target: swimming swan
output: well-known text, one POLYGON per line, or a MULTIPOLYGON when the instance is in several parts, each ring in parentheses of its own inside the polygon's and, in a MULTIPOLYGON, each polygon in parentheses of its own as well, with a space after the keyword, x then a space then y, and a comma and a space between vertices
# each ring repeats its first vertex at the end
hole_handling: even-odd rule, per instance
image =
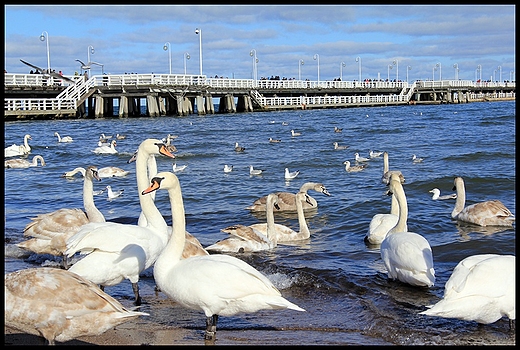
POLYGON ((453 210, 451 216, 453 219, 478 225, 483 226, 512 226, 515 221, 515 217, 507 207, 500 200, 492 200, 476 203, 465 207, 465 201, 466 197, 465 192, 465 186, 462 177, 455 177, 453 190, 456 190, 457 196, 456 202, 453 210))
POLYGON ((110 146, 104 145, 100 146, 91 151, 97 154, 117 154, 118 152, 115 148, 116 144, 117 146, 116 140, 112 140, 110 144, 110 146))
POLYGON ((389 159, 388 152, 385 151, 383 154, 383 168, 382 183, 388 185, 390 181, 390 176, 392 173, 396 173, 399 175, 401 183, 405 183, 405 179, 401 171, 397 170, 389 170, 389 159))
POLYGON ((207 247, 206 250, 210 252, 231 252, 238 253, 260 251, 272 249, 277 246, 276 236, 274 233, 275 229, 274 214, 273 209, 279 205, 277 203, 278 197, 275 193, 270 193, 267 198, 266 224, 267 226, 266 234, 260 232, 249 226, 239 224, 228 226, 220 231, 230 234, 230 237, 219 241, 207 247))
POLYGON ((22 145, 18 145, 14 144, 4 149, 4 157, 8 157, 24 155, 29 154, 31 150, 31 148, 28 143, 29 138, 31 141, 32 139, 31 135, 27 134, 24 137, 24 144, 22 145))
POLYGON ((32 162, 30 162, 25 159, 20 158, 18 159, 11 159, 5 160, 5 168, 25 168, 34 167, 38 166, 38 159, 40 162, 41 166, 45 166, 46 164, 42 156, 41 155, 37 155, 33 157, 32 162))
POLYGON ((125 279, 130 280, 134 292, 136 305, 142 304, 138 286, 139 276, 141 272, 153 265, 162 250, 166 246, 169 236, 167 230, 167 225, 162 215, 155 205, 152 196, 141 196, 144 182, 148 182, 147 165, 149 155, 160 154, 174 158, 161 141, 156 139, 146 139, 140 145, 136 157, 136 170, 137 184, 141 209, 147 220, 146 226, 110 222, 100 223, 90 223, 84 226, 73 236, 67 242, 66 256, 70 257, 79 252, 86 255, 74 264, 69 270, 78 274, 103 287, 117 285, 125 279))
POLYGON ((435 275, 432 251, 429 243, 424 237, 416 233, 407 231, 407 224, 408 208, 405 193, 401 183, 399 175, 394 173, 390 177, 389 191, 395 196, 399 206, 399 218, 396 226, 390 230, 384 240, 382 241, 380 249, 381 257, 388 271, 388 277, 414 286, 420 286, 433 287, 435 280, 435 275))
POLYGON ((300 307, 284 298, 278 290, 266 276, 242 260, 226 254, 217 254, 202 256, 196 256, 181 260, 181 256, 185 240, 185 212, 180 184, 176 175, 170 172, 160 172, 152 180, 150 186, 141 193, 146 194, 159 189, 164 189, 168 191, 171 206, 172 222, 172 235, 167 245, 158 258, 154 266, 154 278, 159 289, 178 304, 186 308, 203 311, 206 317, 205 339, 213 341, 216 337, 217 320, 219 316, 231 316, 242 313, 250 313, 265 309, 290 309, 298 311, 306 311, 300 307))
POLYGON ((93 195, 93 180, 102 181, 97 173, 97 167, 93 166, 88 166, 83 186, 83 206, 85 211, 78 208, 64 208, 51 212, 37 215, 35 218, 31 218, 31 222, 24 227, 24 237, 34 237, 19 243, 18 242, 17 246, 34 252, 38 254, 49 254, 62 257, 63 267, 68 268, 68 262, 65 254, 66 246, 66 241, 77 232, 84 225, 90 222, 105 222, 104 215, 99 211, 95 205, 93 195))
POLYGON ((391 206, 390 213, 385 213, 375 214, 372 218, 370 222, 368 231, 364 238, 365 242, 371 245, 380 245, 387 235, 390 230, 396 226, 399 218, 399 204, 397 201, 395 194, 391 194, 391 206))
POLYGON ((57 136, 59 144, 60 143, 68 143, 73 142, 73 141, 72 137, 68 136, 61 137, 59 133, 55 131, 54 136, 57 136))
MULTIPOLYGON (((285 192, 274 192, 279 196, 278 205, 280 209, 275 208, 275 212, 296 212, 297 210, 295 197, 295 193, 285 192)), ((299 192, 307 193, 309 189, 317 192, 325 194, 326 196, 330 196, 330 194, 326 188, 322 183, 306 182, 300 187, 299 192)), ((266 212, 266 203, 267 195, 256 199, 252 205, 245 208, 251 211, 256 212, 266 212)), ((306 203, 303 204, 303 210, 315 210, 318 206, 317 200, 309 195, 308 198, 310 204, 306 203)))
MULTIPOLYGON (((98 170, 98 174, 100 178, 104 178, 119 177, 125 176, 129 174, 129 171, 127 171, 121 168, 113 166, 109 166, 107 167, 99 168, 98 170)), ((73 177, 76 173, 81 173, 83 177, 85 174, 85 169, 81 167, 77 167, 71 171, 66 172, 61 176, 64 177, 73 177)))
POLYGON ((481 254, 467 257, 458 263, 445 285, 443 298, 434 305, 427 306, 428 309, 419 313, 421 315, 435 316, 447 318, 455 318, 467 321, 475 321, 482 324, 488 324, 496 322, 504 316, 508 316, 510 328, 514 328, 512 320, 516 319, 515 304, 515 274, 516 259, 514 255, 481 254))
POLYGON ((45 267, 41 268, 29 268, 5 274, 4 287, 5 302, 4 307, 5 313, 4 320, 6 326, 16 329, 25 333, 45 338, 49 345, 55 345, 55 341, 64 342, 83 336, 97 336, 118 325, 149 314, 126 309, 120 302, 102 291, 93 283, 69 271, 55 268, 45 267))

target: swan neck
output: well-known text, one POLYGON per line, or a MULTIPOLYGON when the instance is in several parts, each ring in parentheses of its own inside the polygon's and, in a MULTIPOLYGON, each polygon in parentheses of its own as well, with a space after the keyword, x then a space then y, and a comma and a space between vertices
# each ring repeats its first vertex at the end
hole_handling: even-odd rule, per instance
POLYGON ((384 174, 389 171, 389 162, 388 153, 386 152, 384 152, 384 157, 383 157, 384 162, 383 173, 384 174))
POLYGON ((85 171, 83 190, 83 203, 85 211, 90 222, 104 222, 106 221, 104 216, 98 209, 95 205, 93 194, 93 179, 90 170, 87 175, 85 171))
POLYGON ((455 186, 456 188, 456 192, 457 196, 454 208, 451 215, 453 219, 454 218, 464 209, 465 203, 465 185, 463 181, 458 181, 455 186))
POLYGON ((408 212, 407 201, 404 190, 400 182, 394 186, 394 191, 393 196, 395 196, 398 203, 399 211, 399 217, 398 221, 396 225, 390 232, 407 232, 407 220, 408 212))
POLYGON ((267 230, 267 237, 271 242, 276 243, 275 225, 274 216, 274 198, 269 197, 268 195, 266 206, 266 210, 267 230))
POLYGON ((391 203, 391 207, 390 214, 392 214, 398 216, 399 214, 399 204, 395 195, 396 194, 392 194, 391 203))
POLYGON ((304 212, 303 207, 303 198, 305 198, 306 197, 301 197, 297 194, 296 198, 297 216, 298 214, 299 232, 300 234, 302 239, 306 239, 310 237, 310 231, 309 231, 304 212))

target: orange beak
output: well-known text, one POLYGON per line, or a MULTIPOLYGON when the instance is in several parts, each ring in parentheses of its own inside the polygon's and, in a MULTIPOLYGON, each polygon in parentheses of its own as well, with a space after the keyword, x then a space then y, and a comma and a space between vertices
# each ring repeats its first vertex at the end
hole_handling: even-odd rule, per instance
POLYGON ((159 178, 153 178, 152 181, 151 185, 146 189, 142 191, 142 195, 144 195, 155 191, 159 189, 160 187, 160 180, 163 180, 159 178))
POLYGON ((174 155, 167 149, 166 145, 162 144, 160 147, 159 151, 160 153, 161 154, 174 159, 176 158, 175 155, 174 155))

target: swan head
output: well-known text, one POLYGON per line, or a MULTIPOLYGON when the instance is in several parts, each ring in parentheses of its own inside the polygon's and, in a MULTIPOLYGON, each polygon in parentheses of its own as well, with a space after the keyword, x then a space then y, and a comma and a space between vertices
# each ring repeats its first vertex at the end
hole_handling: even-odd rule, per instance
POLYGON ((147 189, 143 190, 141 194, 143 195, 151 193, 159 189, 163 189, 167 190, 176 188, 180 186, 180 184, 177 176, 170 172, 160 172, 150 180, 151 184, 147 189))
POLYGON ((32 140, 32 138, 30 134, 26 134, 24 137, 25 139, 29 139, 32 140))
POLYGON ((87 169, 86 173, 85 171, 85 177, 89 177, 92 179, 96 179, 97 181, 101 181, 101 179, 98 173, 98 168, 95 166, 90 166, 87 169))
POLYGON ((159 139, 145 139, 140 145, 137 151, 133 155, 126 163, 131 163, 137 159, 137 155, 140 150, 149 154, 161 154, 168 157, 174 159, 176 158, 168 149, 167 145, 159 139))

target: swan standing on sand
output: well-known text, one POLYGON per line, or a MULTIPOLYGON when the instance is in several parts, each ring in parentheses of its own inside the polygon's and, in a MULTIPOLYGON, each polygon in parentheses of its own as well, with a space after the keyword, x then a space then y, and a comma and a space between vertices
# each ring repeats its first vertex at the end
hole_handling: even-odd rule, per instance
POLYGON ((275 232, 274 212, 274 208, 278 206, 277 202, 279 197, 276 194, 272 193, 267 196, 266 226, 267 224, 266 235, 254 229, 250 226, 239 224, 228 226, 220 231, 230 234, 230 237, 219 241, 207 247, 206 250, 210 252, 220 252, 218 253, 228 252, 239 253, 260 251, 274 249, 277 245, 275 232))
MULTIPOLYGON (((125 176, 129 174, 129 171, 127 171, 118 167, 113 166, 109 166, 107 167, 99 168, 98 170, 98 174, 100 178, 104 178, 119 177, 125 176)), ((73 177, 75 174, 80 173, 84 176, 85 176, 85 169, 81 167, 77 167, 71 171, 65 173, 60 176, 65 177, 73 177)))
POLYGON ((185 212, 180 184, 176 175, 170 172, 161 172, 152 179, 151 186, 141 193, 146 194, 161 188, 168 191, 171 206, 172 222, 172 235, 167 245, 158 258, 154 266, 154 278, 159 289, 174 301, 185 308, 203 311, 206 317, 205 340, 215 340, 216 335, 218 316, 232 316, 243 313, 250 313, 265 309, 290 309, 298 311, 306 311, 300 307, 284 298, 268 278, 244 261, 232 256, 224 254, 217 254, 202 256, 196 256, 181 260, 181 256, 185 241, 185 212))
POLYGON ((57 131, 56 133, 55 131, 54 136, 57 136, 59 144, 60 143, 68 143, 73 142, 73 141, 72 137, 68 136, 60 137, 60 135, 57 131))
POLYGON ((29 154, 31 150, 31 148, 28 143, 29 138, 31 141, 32 139, 31 135, 27 134, 24 137, 24 144, 22 145, 18 145, 14 144, 4 149, 4 157, 20 156, 29 154))
POLYGON ((465 207, 465 200, 466 198, 464 180, 460 177, 455 177, 453 190, 456 190, 457 196, 455 205, 451 215, 452 219, 482 226, 512 226, 515 221, 515 217, 509 209, 499 200, 490 200, 473 204, 465 207))
POLYGON ((364 239, 365 242, 371 245, 380 245, 387 235, 389 231, 397 225, 399 218, 399 204, 397 201, 395 194, 391 194, 391 206, 390 213, 385 213, 375 214, 371 220, 368 231, 364 239))
POLYGON ((117 154, 118 152, 115 148, 116 144, 116 140, 112 140, 110 144, 110 146, 104 145, 100 146, 91 151, 97 154, 117 154))
POLYGON ((367 164, 354 165, 353 167, 350 162, 351 161, 346 161, 342 163, 345 165, 345 170, 348 172, 358 172, 364 170, 367 166, 367 164))
POLYGON ((290 172, 288 168, 285 168, 285 175, 284 175, 286 180, 294 179, 295 178, 299 175, 300 171, 299 170, 291 172, 290 172))
POLYGON ((93 179, 101 181, 95 166, 89 166, 86 171, 83 187, 83 205, 85 212, 78 208, 71 209, 67 208, 63 208, 49 213, 40 214, 36 217, 31 219, 31 221, 24 229, 24 237, 34 237, 23 242, 17 244, 17 246, 34 252, 38 254, 49 254, 62 257, 63 267, 68 268, 68 262, 65 254, 66 246, 66 241, 77 232, 84 225, 90 222, 96 222, 101 223, 105 222, 105 218, 95 205, 93 195, 93 179))
POLYGON ((457 198, 457 194, 455 193, 447 195, 443 195, 443 196, 440 195, 441 191, 437 188, 434 188, 428 192, 433 193, 432 196, 432 200, 440 200, 455 199, 457 198))
POLYGON ((45 267, 41 268, 30 268, 5 274, 4 285, 5 302, 4 307, 4 317, 5 325, 25 333, 45 338, 49 345, 55 345, 55 341, 64 342, 84 336, 97 336, 118 325, 149 314, 126 309, 120 302, 102 291, 93 283, 69 271, 55 268, 45 267))
POLYGON ((41 166, 45 166, 46 164, 42 156, 41 155, 37 155, 33 157, 32 162, 30 162, 25 159, 19 158, 21 159, 11 159, 5 160, 5 168, 23 168, 34 167, 38 166, 38 159, 40 162, 41 166))
POLYGON ((430 305, 427 310, 419 313, 421 315, 435 316, 447 318, 454 318, 469 321, 475 321, 482 324, 488 324, 496 322, 504 316, 508 316, 510 329, 513 329, 513 322, 516 318, 515 297, 516 299, 515 277, 516 259, 514 255, 481 254, 467 257, 458 263, 445 285, 443 298, 434 305, 430 305))
POLYGON ((393 172, 394 173, 398 174, 400 179, 401 183, 405 183, 405 179, 401 171, 397 170, 389 170, 389 159, 388 152, 385 151, 383 154, 383 169, 382 182, 383 184, 388 185, 390 181, 390 176, 393 172))
POLYGON ((395 227, 388 232, 380 247, 381 257, 387 269, 388 277, 393 280, 398 280, 413 286, 432 287, 435 281, 435 272, 433 262, 433 254, 429 242, 422 236, 416 233, 407 231, 407 224, 408 208, 405 193, 398 174, 392 174, 390 179, 389 192, 395 196, 399 206, 399 218, 395 227))
MULTIPOLYGON (((293 212, 297 212, 296 199, 295 201, 296 196, 294 193, 286 192, 275 192, 278 197, 278 203, 279 209, 275 208, 275 212, 286 212, 288 211, 293 212)), ((326 188, 322 183, 306 182, 300 187, 299 192, 303 192, 307 194, 308 190, 313 190, 319 193, 321 193, 327 196, 330 196, 330 194, 326 188)), ((251 206, 244 208, 255 212, 266 212, 266 205, 267 195, 256 199, 251 206)), ((309 210, 316 209, 318 206, 317 200, 308 194, 308 200, 310 204, 307 203, 303 203, 303 210, 309 210)))
POLYGON ((85 225, 73 236, 68 240, 66 253, 68 257, 72 256, 77 253, 86 254, 83 258, 74 264, 69 270, 78 274, 103 287, 117 285, 125 279, 130 280, 134 292, 136 305, 141 305, 138 283, 140 273, 154 264, 161 251, 165 247, 169 237, 165 220, 155 205, 152 197, 141 195, 144 182, 148 183, 147 166, 149 155, 156 154, 162 154, 171 158, 175 158, 161 141, 156 139, 147 139, 140 144, 136 157, 136 170, 137 184, 141 209, 146 219, 146 226, 116 223, 115 222, 93 223, 85 225))

